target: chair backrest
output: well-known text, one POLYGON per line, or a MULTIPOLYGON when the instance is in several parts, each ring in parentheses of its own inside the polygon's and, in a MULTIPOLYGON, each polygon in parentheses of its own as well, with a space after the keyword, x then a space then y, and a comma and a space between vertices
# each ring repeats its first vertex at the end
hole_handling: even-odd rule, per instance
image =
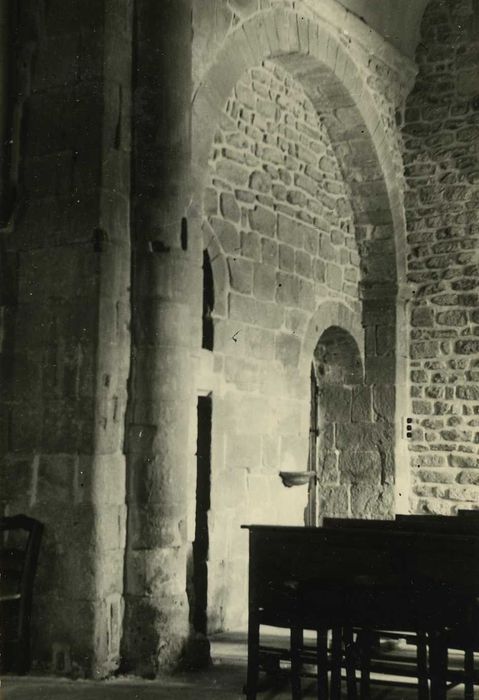
POLYGON ((390 534, 392 547, 398 534, 410 535, 410 555, 415 557, 414 570, 418 578, 440 581, 463 589, 471 587, 479 592, 479 566, 476 566, 475 551, 479 552, 479 519, 440 515, 397 515, 395 520, 377 520, 338 518, 324 518, 324 528, 359 533, 369 537, 374 533, 390 534))
POLYGON ((35 575, 43 529, 43 525, 37 520, 25 515, 16 515, 0 518, 0 600, 5 597, 14 599, 18 598, 18 607, 17 630, 20 635, 30 617, 34 577, 35 575))
POLYGON ((441 515, 426 515, 416 514, 408 515, 398 514, 395 521, 398 527, 404 529, 411 529, 417 531, 423 531, 449 534, 451 533, 467 535, 479 535, 479 518, 472 518, 459 516, 441 515))
POLYGON ((354 518, 332 517, 324 517, 323 522, 323 528, 351 528, 361 530, 384 530, 397 529, 396 521, 392 520, 384 520, 366 519, 354 518))
POLYGON ((382 520, 347 518, 324 518, 323 527, 330 528, 354 529, 367 531, 374 530, 387 530, 421 532, 467 535, 479 535, 479 517, 463 517, 440 515, 409 515, 397 514, 395 520, 382 520))

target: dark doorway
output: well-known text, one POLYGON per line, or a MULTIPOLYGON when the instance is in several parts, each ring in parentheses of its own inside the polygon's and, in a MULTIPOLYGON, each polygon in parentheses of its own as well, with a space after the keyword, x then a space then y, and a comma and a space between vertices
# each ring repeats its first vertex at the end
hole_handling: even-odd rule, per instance
POLYGON ((211 469, 211 437, 212 415, 212 396, 198 396, 197 413, 197 423, 198 427, 197 440, 196 514, 195 537, 193 544, 193 596, 192 623, 194 632, 207 635, 208 558, 209 543, 208 522, 208 514, 210 507, 211 469))

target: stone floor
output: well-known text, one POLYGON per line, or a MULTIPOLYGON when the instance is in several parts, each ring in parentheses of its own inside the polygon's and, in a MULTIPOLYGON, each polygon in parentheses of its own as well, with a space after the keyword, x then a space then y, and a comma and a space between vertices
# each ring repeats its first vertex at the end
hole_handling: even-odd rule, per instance
MULTIPOLYGON (((244 683, 246 667, 246 656, 245 635, 224 635, 214 640, 212 644, 213 666, 207 672, 198 672, 152 681, 144 681, 134 678, 121 678, 100 682, 79 680, 73 681, 57 678, 33 677, 22 678, 4 677, 0 682, 0 700, 83 700, 244 700, 242 689, 244 683)), ((396 687, 374 684, 371 700, 413 700, 417 697, 415 688, 406 686, 396 687)), ((258 700, 290 700, 291 696, 289 685, 286 683, 274 689, 269 688, 259 694, 258 700)), ((313 700, 316 696, 316 687, 314 681, 304 681, 304 700, 313 700)), ((448 700, 458 700, 463 697, 463 687, 459 686, 448 693, 448 700)))

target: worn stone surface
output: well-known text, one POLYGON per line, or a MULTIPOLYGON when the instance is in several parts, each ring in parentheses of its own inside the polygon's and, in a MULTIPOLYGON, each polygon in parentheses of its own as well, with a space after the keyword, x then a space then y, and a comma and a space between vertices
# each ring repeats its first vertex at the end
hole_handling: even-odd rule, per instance
POLYGON ((33 616, 34 661, 40 669, 62 673, 107 675, 118 668, 123 607, 123 563, 126 529, 123 433, 129 363, 129 288, 130 274, 129 189, 131 41, 131 2, 72 3, 69 8, 54 1, 47 9, 32 1, 20 7, 15 43, 16 70, 15 139, 15 170, 17 197, 9 230, 1 242, 3 351, 15 334, 15 346, 2 356, 2 405, 0 424, 8 413, 9 436, 2 444, 0 496, 2 512, 31 514, 45 523, 33 616))
POLYGON ((411 391, 414 427, 411 447, 423 461, 429 458, 430 466, 443 465, 447 460, 451 468, 427 474, 435 485, 415 485, 413 501, 420 511, 453 513, 462 497, 470 501, 470 495, 463 489, 448 486, 451 482, 469 483, 467 473, 462 471, 471 461, 476 467, 475 417, 478 409, 479 389, 475 372, 479 343, 474 315, 477 304, 478 236, 479 167, 475 146, 479 125, 477 107, 477 85, 470 81, 470 71, 479 64, 476 31, 479 14, 477 6, 455 0, 451 3, 431 2, 426 9, 417 56, 419 73, 415 88, 408 99, 403 130, 405 167, 407 179, 408 255, 409 277, 413 298, 411 306, 411 358, 414 362, 411 391), (446 420, 436 420, 433 416, 446 416, 446 420))
MULTIPOLYGON (((188 473, 191 445, 189 434, 195 411, 190 347, 199 340, 198 326, 192 322, 201 288, 202 248, 193 235, 187 217, 191 195, 190 150, 191 52, 191 0, 159 4, 148 0, 139 4, 135 12, 136 58, 136 88, 133 105, 136 126, 132 165, 133 169, 134 239, 132 304, 136 310, 132 325, 132 361, 126 441, 127 469, 128 535, 125 562, 125 621, 122 642, 122 663, 125 669, 150 676, 177 667, 186 649, 189 627, 187 590, 188 512, 188 473), (158 84, 158 75, 167 75, 172 64, 175 72, 158 84)), ((229 233, 238 210, 232 197, 222 196, 219 200, 218 220, 223 226, 217 233, 225 248, 232 244, 229 233)), ((230 265, 229 273, 233 289, 244 291, 252 287, 252 267, 230 265)))
POLYGON ((378 486, 359 484, 354 484, 351 488, 351 513, 353 517, 391 518, 394 513, 394 491, 392 486, 378 486))
MULTIPOLYGON (((211 184, 207 191, 204 210, 207 216, 210 210, 211 192, 216 191, 216 199, 221 202, 222 220, 215 216, 208 218, 226 255, 233 259, 237 267, 240 251, 238 241, 248 233, 260 234, 263 253, 277 266, 275 239, 281 241, 279 264, 281 269, 291 273, 291 277, 285 279, 278 270, 276 280, 277 300, 284 305, 298 305, 297 279, 302 278, 313 280, 314 257, 323 259, 318 243, 320 237, 318 226, 324 218, 330 221, 327 237, 329 242, 328 260, 337 264, 328 274, 332 294, 338 293, 357 295, 354 285, 358 278, 357 264, 350 263, 350 251, 355 249, 354 230, 350 215, 332 214, 322 202, 322 194, 327 185, 334 184, 337 191, 336 200, 346 195, 346 189, 326 131, 321 125, 308 99, 297 84, 280 68, 268 62, 264 68, 258 68, 242 78, 226 105, 226 113, 230 118, 217 133, 211 164, 211 184), (238 184, 235 169, 239 163, 244 170, 252 200, 236 197, 234 214, 225 208, 231 199, 230 191, 238 184), (301 174, 306 165, 298 157, 304 144, 312 149, 311 142, 314 146, 313 153, 315 180, 301 174), (288 172, 289 186, 282 184, 281 168, 288 172), (320 165, 326 161, 331 164, 327 170, 320 165), (282 112, 277 111, 278 102, 282 104, 282 112), (340 263, 347 258, 347 266, 340 263)), ((239 289, 242 293, 251 294, 255 290, 239 289)))

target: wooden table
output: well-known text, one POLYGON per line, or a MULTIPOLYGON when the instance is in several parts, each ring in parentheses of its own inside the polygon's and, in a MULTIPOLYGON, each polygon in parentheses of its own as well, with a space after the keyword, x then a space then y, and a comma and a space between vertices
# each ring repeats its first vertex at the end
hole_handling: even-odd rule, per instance
MULTIPOLYGON (((408 528, 392 524, 363 527, 312 527, 248 526, 250 539, 248 662, 247 700, 256 699, 259 667, 259 630, 263 623, 292 629, 291 659, 294 700, 301 697, 299 674, 301 645, 299 631, 303 629, 317 629, 324 635, 325 630, 362 630, 389 629, 407 631, 428 637, 431 661, 428 673, 431 681, 431 693, 434 700, 443 700, 446 692, 447 635, 454 631, 464 636, 472 634, 476 613, 476 593, 479 588, 479 538, 474 534, 408 528)), ((331 697, 338 697, 336 662, 333 655, 333 676, 331 697)), ((419 685, 420 697, 426 697, 427 681, 423 672, 419 685)), ((327 692, 325 683, 320 678, 317 697, 324 698, 327 692)), ((320 659, 318 654, 318 677, 326 672, 324 656, 320 659)), ((356 689, 349 675, 348 696, 354 697, 356 689)))

